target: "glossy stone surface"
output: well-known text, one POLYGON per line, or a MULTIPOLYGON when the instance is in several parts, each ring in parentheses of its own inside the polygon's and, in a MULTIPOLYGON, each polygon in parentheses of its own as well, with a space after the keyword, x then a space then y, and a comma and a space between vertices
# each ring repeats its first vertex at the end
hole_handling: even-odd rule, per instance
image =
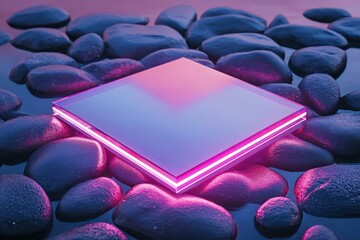
POLYGON ((339 19, 345 18, 347 17, 351 17, 350 13, 344 9, 336 8, 313 8, 305 11, 303 14, 306 18, 319 22, 326 23, 330 23, 339 19))

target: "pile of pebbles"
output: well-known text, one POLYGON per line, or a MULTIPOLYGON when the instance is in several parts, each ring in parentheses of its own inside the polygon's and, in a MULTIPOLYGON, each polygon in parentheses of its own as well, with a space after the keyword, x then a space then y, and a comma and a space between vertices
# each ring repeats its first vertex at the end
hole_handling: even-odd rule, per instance
MULTIPOLYGON (((25 84, 33 95, 43 98, 64 96, 85 90, 179 58, 185 57, 307 106, 308 118, 303 127, 291 135, 281 139, 255 156, 252 164, 237 167, 210 180, 186 194, 176 195, 156 185, 152 180, 107 151, 98 142, 84 138, 60 121, 50 115, 33 116, 17 112, 21 107, 21 98, 6 90, 0 88, 0 164, 13 165, 26 161, 24 174, 0 174, 0 236, 29 238, 43 236, 51 229, 54 217, 64 222, 76 222, 95 218, 114 208, 113 224, 98 222, 83 225, 61 234, 53 239, 95 239, 101 235, 104 239, 127 239, 125 233, 141 239, 236 239, 238 225, 229 212, 250 203, 260 205, 254 220, 256 228, 265 237, 291 237, 301 225, 303 212, 320 217, 360 217, 360 165, 342 165, 342 161, 358 163, 360 158, 360 89, 342 96, 336 80, 345 70, 347 62, 346 48, 360 46, 360 18, 352 17, 346 10, 330 8, 312 9, 303 12, 306 18, 328 24, 327 29, 293 24, 280 14, 269 24, 261 17, 242 10, 223 7, 208 9, 198 19, 196 10, 190 5, 179 5, 164 10, 150 27, 148 17, 114 14, 91 14, 72 20, 66 10, 51 6, 36 6, 14 13, 7 21, 11 27, 24 30, 14 38, 0 30, 0 45, 10 42, 14 47, 35 52, 14 65, 9 74, 9 79, 17 84, 25 84), (294 186, 296 202, 286 197, 289 189, 286 179, 270 167, 292 172, 304 172, 294 186), (290 57, 288 64, 284 61, 285 53, 283 47, 297 49, 290 57), (132 187, 125 195, 116 180, 132 187), (292 84, 294 74, 303 78, 299 85, 292 84), (51 208, 51 201, 59 201, 55 210, 51 208), (67 31, 57 30, 65 26, 67 31)), ((337 234, 322 225, 314 225, 305 232, 302 239, 316 239, 320 236, 327 236, 321 239, 338 239, 337 234)))

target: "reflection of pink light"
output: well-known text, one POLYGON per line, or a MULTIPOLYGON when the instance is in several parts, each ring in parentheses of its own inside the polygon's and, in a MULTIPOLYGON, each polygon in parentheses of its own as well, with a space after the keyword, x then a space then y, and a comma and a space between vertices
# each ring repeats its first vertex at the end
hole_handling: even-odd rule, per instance
POLYGON ((53 106, 54 114, 71 124, 82 131, 86 134, 94 138, 102 143, 115 153, 124 157, 123 159, 130 163, 131 165, 140 167, 156 180, 163 184, 171 190, 180 193, 185 191, 189 188, 194 186, 207 179, 228 169, 239 163, 239 161, 244 159, 260 149, 271 143, 273 139, 286 132, 292 131, 299 127, 306 117, 306 109, 303 109, 283 119, 279 122, 267 128, 248 139, 231 148, 209 160, 201 164, 176 178, 160 168, 123 146, 113 139, 107 136, 100 131, 90 126, 82 120, 68 112, 56 106, 53 106))

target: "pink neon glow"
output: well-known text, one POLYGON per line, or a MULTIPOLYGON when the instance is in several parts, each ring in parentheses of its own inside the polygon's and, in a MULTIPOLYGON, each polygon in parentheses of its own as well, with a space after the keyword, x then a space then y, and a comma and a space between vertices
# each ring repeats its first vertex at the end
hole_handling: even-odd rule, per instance
POLYGON ((226 151, 221 156, 206 162, 192 169, 188 172, 178 178, 173 177, 157 166, 149 164, 145 159, 135 155, 125 148, 121 146, 114 140, 108 137, 96 129, 90 126, 80 119, 65 111, 55 106, 53 108, 54 113, 90 136, 100 141, 113 151, 125 157, 125 159, 142 168, 156 180, 160 180, 166 186, 177 193, 183 192, 190 187, 195 186, 201 180, 207 179, 211 177, 220 170, 224 171, 228 169, 239 162, 239 159, 243 159, 247 157, 251 151, 252 154, 261 146, 268 144, 273 139, 285 132, 296 129, 306 118, 306 111, 304 109, 282 120, 276 124, 265 129, 249 139, 239 144, 235 149, 231 148, 226 151))

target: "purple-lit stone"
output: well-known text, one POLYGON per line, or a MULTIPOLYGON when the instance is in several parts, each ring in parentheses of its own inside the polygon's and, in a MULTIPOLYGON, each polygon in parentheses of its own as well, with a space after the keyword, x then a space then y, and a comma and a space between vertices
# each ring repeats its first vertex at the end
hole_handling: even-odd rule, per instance
POLYGON ((154 181, 145 175, 135 168, 130 165, 126 162, 118 157, 114 155, 109 159, 108 168, 108 169, 114 178, 115 178, 119 181, 129 186, 134 186, 138 184, 145 183, 149 183, 154 181))
POLYGON ((347 56, 345 51, 339 48, 331 46, 319 46, 315 47, 309 47, 300 49, 295 51, 291 56, 289 60, 289 66, 292 71, 299 76, 304 77, 307 75, 315 73, 324 73, 330 75, 336 79, 342 74, 345 69, 347 61, 347 56))
POLYGON ((307 141, 311 142, 332 152, 335 156, 348 157, 356 157, 360 156, 360 114, 356 113, 340 113, 334 115, 318 117, 309 119, 305 122, 304 127, 300 129, 297 133, 299 137, 307 141))
POLYGON ((263 162, 268 166, 273 167, 287 171, 305 171, 314 168, 334 164, 334 159, 331 153, 324 149, 317 146, 313 144, 300 139, 292 135, 288 136, 279 140, 275 143, 271 145, 264 152, 263 162))
POLYGON ((269 29, 265 31, 265 35, 271 38, 279 44, 286 47, 297 49, 305 47, 314 46, 335 46, 343 49, 348 47, 348 43, 346 39, 341 35, 333 31, 321 28, 310 26, 291 24, 284 24, 269 29))
POLYGON ((88 223, 88 224, 76 227, 68 231, 64 232, 59 235, 54 237, 50 239, 54 240, 73 240, 77 239, 96 240, 126 240, 128 239, 118 228, 111 224, 103 222, 95 222, 93 223, 88 223))
POLYGON ((206 53, 197 50, 191 49, 190 49, 189 49, 167 48, 169 49, 163 49, 150 54, 143 58, 141 61, 145 67, 146 68, 151 68, 183 57, 190 59, 195 59, 193 58, 202 59, 208 59, 208 57, 206 53))
POLYGON ((27 76, 27 86, 30 92, 37 96, 42 97, 55 97, 64 96, 94 87, 99 84, 98 83, 95 78, 90 74, 80 69, 75 68, 70 66, 60 65, 50 65, 46 66, 42 66, 32 70, 27 76))
POLYGON ((10 71, 9 77, 13 82, 18 83, 25 83, 27 74, 35 68, 42 66, 53 65, 63 65, 76 66, 76 61, 72 58, 68 56, 61 53, 49 52, 45 52, 43 53, 34 53, 15 64, 10 71))
POLYGON ((36 233, 41 231, 48 227, 51 224, 52 216, 51 204, 46 194, 39 184, 26 176, 15 174, 0 174, 0 235, 12 237, 22 235, 22 236, 36 233))
POLYGON ((160 15, 156 18, 155 23, 157 25, 165 25, 170 27, 174 29, 184 36, 191 23, 195 21, 197 16, 196 9, 193 7, 189 5, 177 5, 166 9, 160 13, 160 15))
POLYGON ((5 44, 9 42, 11 40, 11 36, 7 33, 1 30, 0 31, 0 46, 5 44))
POLYGON ((351 47, 360 47, 360 18, 352 18, 348 17, 350 18, 343 18, 331 23, 327 28, 338 33, 342 35, 348 40, 350 48, 351 47))
POLYGON ((79 37, 88 33, 95 33, 102 36, 106 28, 116 24, 122 23, 139 24, 145 25, 149 22, 149 18, 140 16, 136 16, 116 14, 100 13, 91 14, 80 17, 71 21, 67 27, 66 33, 71 39, 75 39, 79 37))
POLYGON ((340 102, 340 90, 337 82, 330 76, 326 74, 315 73, 315 74, 308 75, 300 82, 299 87, 302 93, 303 99, 305 104, 309 106, 319 114, 322 115, 327 115, 335 113, 338 110, 340 102))
POLYGON ((16 111, 14 112, 10 112, 6 114, 2 115, 1 114, 1 119, 5 121, 7 121, 18 117, 27 116, 31 116, 31 114, 24 112, 16 111))
POLYGON ((211 60, 198 58, 192 58, 191 60, 198 63, 210 68, 215 69, 216 67, 215 65, 211 60))
POLYGON ((265 25, 266 25, 266 20, 263 18, 259 16, 249 12, 243 10, 226 7, 215 7, 207 10, 202 14, 201 18, 211 17, 225 15, 229 14, 233 14, 243 16, 250 18, 252 18, 260 22, 265 25))
POLYGON ((96 78, 99 82, 104 83, 119 79, 143 70, 145 69, 142 63, 138 61, 130 59, 124 58, 120 58, 118 59, 107 59, 100 61, 88 64, 82 67, 82 71, 83 70, 89 73, 96 78))
POLYGON ((293 235, 298 229, 301 223, 302 219, 302 211, 298 207, 292 200, 284 197, 277 197, 268 200, 258 208, 255 218, 255 225, 258 231, 263 235, 270 238, 279 237, 285 237, 293 235))
POLYGON ((217 70, 225 73, 254 85, 261 85, 271 83, 288 83, 292 81, 292 76, 291 72, 288 67, 282 59, 278 56, 272 52, 260 50, 258 51, 254 51, 242 53, 236 53, 230 54, 221 58, 217 63, 217 70))
POLYGON ((48 28, 33 28, 24 31, 11 40, 11 44, 15 47, 26 50, 36 52, 62 52, 66 51, 69 46, 70 48, 71 42, 65 33, 64 33, 59 30, 48 28))
POLYGON ((41 185, 52 200, 58 200, 68 189, 81 182, 93 178, 101 176, 105 170, 106 164, 106 154, 100 144, 92 140, 76 137, 72 137, 54 141, 43 146, 33 153, 29 159, 24 171, 24 174, 32 178, 41 185))
POLYGON ((289 22, 287 18, 283 15, 281 14, 277 14, 279 15, 276 15, 269 25, 269 29, 270 28, 281 25, 285 24, 289 24, 289 22))
POLYGON ((81 63, 87 63, 95 61, 101 57, 103 53, 104 49, 104 43, 101 37, 98 35, 94 33, 90 33, 82 36, 77 39, 73 42, 71 46, 68 50, 68 55, 72 57, 77 61, 81 63))
POLYGON ((21 116, 5 122, 0 125, 0 157, 3 162, 7 159, 8 164, 14 163, 18 160, 26 157, 42 145, 57 139, 63 138, 68 136, 72 133, 69 127, 59 120, 51 115, 40 115, 38 116, 21 116))
POLYGON ((163 25, 147 26, 132 24, 117 24, 106 29, 104 33, 104 40, 107 46, 106 54, 112 58, 131 58, 137 60, 139 60, 153 52, 163 49, 170 48, 189 48, 181 35, 175 30, 169 27, 163 25))
POLYGON ((296 86, 288 83, 271 83, 269 84, 265 84, 260 86, 261 88, 281 96, 293 101, 303 104, 303 100, 300 89, 296 86))
POLYGON ((232 33, 241 33, 248 32, 261 33, 265 30, 266 26, 262 23, 252 18, 247 17, 239 15, 231 14, 226 15, 222 15, 213 17, 209 17, 203 18, 194 22, 189 28, 187 32, 186 37, 189 46, 193 48, 197 48, 205 40, 215 36, 220 35, 232 33))
POLYGON ((313 8, 307 10, 303 13, 304 17, 305 17, 314 21, 325 23, 330 23, 339 19, 344 18, 351 17, 350 13, 344 9, 336 8, 313 8))
POLYGON ((5 89, 0 88, 0 116, 7 114, 8 114, 17 110, 21 107, 22 103, 19 97, 15 94, 5 89))
POLYGON ((204 41, 201 45, 201 50, 207 53, 212 60, 216 61, 223 56, 233 53, 240 52, 247 52, 257 50, 265 50, 270 51, 278 55, 279 57, 284 58, 285 54, 284 50, 275 42, 270 38, 264 35, 255 33, 234 33, 232 34, 227 34, 210 38, 204 41))
POLYGON ((79 183, 66 192, 59 202, 56 209, 56 217, 62 221, 82 221, 98 217, 115 206, 120 200, 122 196, 122 191, 120 187, 116 182, 109 178, 103 177, 98 178, 79 183))
POLYGON ((171 194, 155 186, 148 184, 141 184, 136 186, 129 191, 118 205, 113 214, 113 220, 116 225, 121 228, 140 238, 183 240, 184 239, 225 239, 234 240, 237 234, 237 228, 236 223, 230 214, 223 208, 213 203, 203 199, 187 195, 181 195, 171 194))
POLYGON ((341 108, 357 111, 360 111, 360 90, 355 90, 341 97, 340 102, 341 108))
POLYGON ((333 217, 337 218, 342 217, 360 217, 360 204, 359 200, 360 192, 360 181, 359 177, 360 171, 360 167, 355 165, 335 165, 322 167, 310 170, 301 175, 297 181, 295 187, 295 198, 302 209, 309 214, 321 217, 333 217))
POLYGON ((56 7, 47 5, 36 5, 19 11, 14 13, 7 21, 8 24, 14 28, 25 29, 37 27, 52 27, 56 28, 65 26, 70 20, 70 16, 68 12, 61 8, 56 7))
POLYGON ((340 239, 333 231, 326 227, 322 225, 314 225, 306 230, 301 239, 302 240, 338 240, 340 239))

